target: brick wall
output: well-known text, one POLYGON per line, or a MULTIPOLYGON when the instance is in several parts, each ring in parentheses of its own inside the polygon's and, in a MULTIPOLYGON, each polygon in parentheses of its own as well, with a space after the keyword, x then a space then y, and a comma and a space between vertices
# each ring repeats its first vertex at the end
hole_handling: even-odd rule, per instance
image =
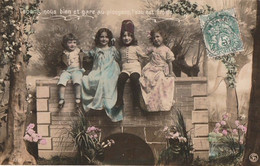
MULTIPOLYGON (((70 82, 66 88, 65 100, 66 102, 63 109, 59 111, 58 107, 58 93, 57 80, 54 79, 50 80, 40 80, 36 82, 37 110, 37 121, 38 133, 41 133, 48 140, 48 144, 39 146, 39 157, 49 158, 55 155, 65 155, 70 156, 75 154, 75 149, 73 149, 73 144, 70 138, 67 137, 67 131, 70 125, 75 118, 75 113, 74 94, 72 86, 70 82)), ((156 159, 165 145, 165 140, 163 136, 160 132, 164 126, 168 126, 172 124, 172 112, 157 112, 145 113, 140 110, 133 110, 131 98, 130 87, 127 82, 124 98, 125 103, 124 118, 123 122, 112 122, 106 115, 104 111, 94 111, 87 113, 92 126, 94 125, 102 129, 102 139, 116 133, 126 133, 133 134, 141 138, 149 145, 153 152, 156 159)), ((177 78, 175 82, 175 95, 176 107, 182 111, 187 126, 187 130, 191 130, 195 151, 195 156, 199 156, 204 158, 208 157, 209 144, 207 139, 208 133, 208 114, 206 98, 207 88, 207 80, 203 77, 196 77, 192 78, 177 78)))

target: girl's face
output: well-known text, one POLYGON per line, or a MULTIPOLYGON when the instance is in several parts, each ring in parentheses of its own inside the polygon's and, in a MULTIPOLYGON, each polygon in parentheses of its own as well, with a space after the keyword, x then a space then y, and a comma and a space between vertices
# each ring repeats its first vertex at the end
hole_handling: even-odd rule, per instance
POLYGON ((163 39, 160 33, 156 32, 154 35, 153 40, 153 44, 158 47, 159 46, 163 44, 163 39))
POLYGON ((123 33, 122 40, 125 45, 128 45, 132 42, 133 38, 129 32, 126 31, 123 33))
POLYGON ((102 32, 99 38, 100 42, 100 45, 103 47, 107 46, 109 42, 109 38, 107 34, 107 32, 102 32))
POLYGON ((74 51, 77 47, 77 41, 75 40, 69 40, 68 39, 67 44, 68 51, 74 51))

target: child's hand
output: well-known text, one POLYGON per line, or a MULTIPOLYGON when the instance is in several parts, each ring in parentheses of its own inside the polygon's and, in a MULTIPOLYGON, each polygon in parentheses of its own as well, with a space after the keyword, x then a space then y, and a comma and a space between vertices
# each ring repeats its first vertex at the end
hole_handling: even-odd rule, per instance
POLYGON ((59 76, 55 76, 54 79, 59 79, 61 77, 59 76))

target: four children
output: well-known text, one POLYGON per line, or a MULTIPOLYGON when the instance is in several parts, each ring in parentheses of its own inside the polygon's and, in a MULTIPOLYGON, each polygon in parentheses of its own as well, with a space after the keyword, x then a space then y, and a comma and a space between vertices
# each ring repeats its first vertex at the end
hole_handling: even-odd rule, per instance
POLYGON ((133 106, 136 110, 139 106, 140 94, 141 90, 148 111, 169 111, 173 104, 174 76, 171 63, 174 59, 174 55, 168 47, 166 47, 164 42, 165 37, 161 31, 157 30, 153 30, 151 33, 152 38, 151 39, 153 46, 148 52, 148 57, 138 45, 134 33, 135 26, 131 20, 124 20, 122 23, 120 37, 120 46, 119 53, 113 45, 113 34, 108 28, 100 28, 95 37, 95 48, 84 54, 77 46, 78 41, 74 35, 70 34, 64 36, 63 40, 64 48, 64 54, 61 59, 61 63, 65 70, 63 72, 58 83, 59 87, 59 107, 62 108, 65 102, 64 97, 65 87, 68 80, 72 79, 75 90, 76 101, 77 106, 81 101, 81 97, 83 107, 86 111, 90 109, 97 110, 105 110, 109 118, 115 122, 123 120, 122 112, 124 103, 123 100, 124 87, 127 80, 129 79, 133 98, 133 106), (89 57, 93 58, 93 66, 91 72, 87 75, 83 75, 84 69, 82 69, 83 57, 89 57), (150 62, 141 70, 140 58, 149 58, 150 62), (82 90, 80 94, 80 87, 82 83, 82 90), (121 67, 121 74, 120 71, 119 64, 121 67))

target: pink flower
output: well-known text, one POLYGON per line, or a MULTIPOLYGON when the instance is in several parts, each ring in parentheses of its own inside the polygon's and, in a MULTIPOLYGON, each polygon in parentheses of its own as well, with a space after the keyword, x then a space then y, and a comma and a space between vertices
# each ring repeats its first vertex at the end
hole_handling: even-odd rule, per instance
POLYGON ((180 134, 177 132, 174 134, 173 134, 172 138, 174 139, 179 137, 180 134))
POLYGON ((32 129, 36 126, 35 125, 34 123, 30 123, 27 127, 28 130, 29 128, 32 129))
POLYGON ((229 117, 228 113, 226 113, 222 116, 223 120, 227 120, 229 117))
POLYGON ((243 144, 243 140, 240 140, 240 144, 243 144))
POLYGON ((216 123, 215 127, 218 128, 221 126, 220 123, 216 123))
POLYGON ((239 120, 236 120, 235 123, 236 126, 239 126, 239 120))
POLYGON ((228 134, 227 130, 223 130, 222 133, 222 134, 226 136, 228 134))
POLYGON ((224 120, 220 122, 222 124, 220 125, 224 125, 222 126, 226 125, 226 120, 225 122, 224 120))
POLYGON ((27 141, 32 142, 32 137, 27 134, 22 138, 27 141))
POLYGON ((38 140, 38 134, 34 133, 31 135, 33 142, 38 142, 39 138, 38 140))
POLYGON ((233 129, 233 133, 236 135, 238 135, 238 133, 237 129, 233 129))
POLYGON ((245 126, 243 126, 242 130, 245 134, 247 131, 247 127, 245 126))
POLYGON ((215 128, 214 131, 215 133, 219 133, 219 128, 215 128))
POLYGON ((39 143, 39 144, 44 145, 46 145, 47 144, 47 140, 45 139, 41 139, 39 143))
POLYGON ((96 134, 92 135, 95 137, 93 138, 98 138, 98 135, 96 134))
POLYGON ((168 126, 165 126, 163 130, 165 133, 168 129, 168 126))
POLYGON ((243 130, 244 126, 242 125, 238 125, 237 128, 243 130))
POLYGON ((112 139, 110 139, 111 143, 114 144, 115 144, 115 141, 112 139))
POLYGON ((35 131, 31 128, 30 127, 27 131, 27 133, 31 135, 35 133, 35 131))

